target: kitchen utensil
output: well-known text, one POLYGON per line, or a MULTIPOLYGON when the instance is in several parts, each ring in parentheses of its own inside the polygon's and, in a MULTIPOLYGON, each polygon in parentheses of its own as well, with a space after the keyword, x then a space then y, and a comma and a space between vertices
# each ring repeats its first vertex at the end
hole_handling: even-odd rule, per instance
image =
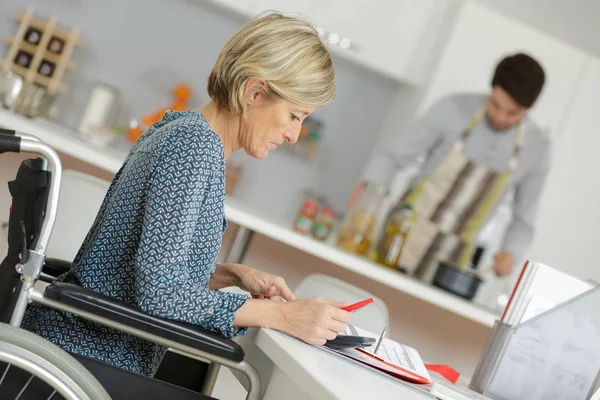
POLYGON ((84 135, 93 136, 99 129, 110 128, 114 123, 115 112, 118 95, 117 89, 107 84, 98 82, 93 85, 91 89, 87 104, 79 124, 79 132, 84 135))
POLYGON ((477 292, 479 286, 483 281, 479 276, 471 271, 464 271, 449 263, 440 262, 432 283, 435 286, 469 300, 473 299, 477 292))
POLYGON ((341 335, 337 335, 336 339, 329 340, 328 339, 324 346, 334 349, 340 349, 359 348, 368 347, 376 343, 376 339, 371 337, 357 336, 341 335))

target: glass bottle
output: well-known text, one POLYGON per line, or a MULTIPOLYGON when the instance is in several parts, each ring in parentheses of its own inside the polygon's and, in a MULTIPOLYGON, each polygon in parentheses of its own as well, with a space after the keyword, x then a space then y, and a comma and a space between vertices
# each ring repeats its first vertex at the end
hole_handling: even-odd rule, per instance
POLYGON ((405 204, 398 205, 391 210, 386 222, 382 239, 381 239, 378 251, 378 262, 391 268, 395 269, 399 267, 398 263, 400 259, 406 240, 415 219, 415 214, 411 205, 405 204))
POLYGON ((369 182, 362 191, 358 199, 352 204, 345 217, 342 223, 338 237, 337 245, 345 250, 362 255, 366 255, 372 247, 373 236, 376 225, 377 215, 381 206, 386 193, 386 188, 380 184, 369 182))

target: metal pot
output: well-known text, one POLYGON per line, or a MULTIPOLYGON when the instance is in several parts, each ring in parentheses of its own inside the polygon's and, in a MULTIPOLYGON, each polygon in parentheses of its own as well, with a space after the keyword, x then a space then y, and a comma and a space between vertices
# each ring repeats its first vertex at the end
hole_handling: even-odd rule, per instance
POLYGON ((483 282, 481 278, 472 271, 463 271, 451 264, 442 262, 439 265, 434 277, 432 284, 435 286, 443 289, 466 299, 470 300, 474 298, 481 283, 483 282))

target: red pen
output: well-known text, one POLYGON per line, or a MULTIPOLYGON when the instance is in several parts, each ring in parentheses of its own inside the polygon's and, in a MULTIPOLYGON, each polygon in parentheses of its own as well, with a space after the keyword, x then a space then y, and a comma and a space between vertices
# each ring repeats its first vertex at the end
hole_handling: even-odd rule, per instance
POLYGON ((342 308, 344 310, 349 312, 353 312, 365 306, 374 302, 374 298, 368 298, 370 299, 363 300, 353 304, 347 306, 342 308))

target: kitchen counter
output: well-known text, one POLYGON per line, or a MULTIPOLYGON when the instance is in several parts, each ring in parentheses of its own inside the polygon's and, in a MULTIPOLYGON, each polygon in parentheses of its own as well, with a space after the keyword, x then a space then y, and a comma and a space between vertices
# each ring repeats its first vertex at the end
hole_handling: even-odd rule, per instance
MULTIPOLYGON (((265 213, 240 202, 233 198, 227 198, 225 206, 225 212, 230 222, 305 252, 392 288, 487 327, 491 327, 499 316, 490 310, 446 292, 431 285, 377 264, 367 259, 348 253, 328 243, 322 242, 295 232, 291 228, 291 221, 276 220, 265 213)), ((93 144, 85 140, 75 132, 44 120, 33 120, 0 108, 0 126, 12 129, 35 136, 58 151, 114 174, 121 166, 127 154, 126 150, 93 144)))

